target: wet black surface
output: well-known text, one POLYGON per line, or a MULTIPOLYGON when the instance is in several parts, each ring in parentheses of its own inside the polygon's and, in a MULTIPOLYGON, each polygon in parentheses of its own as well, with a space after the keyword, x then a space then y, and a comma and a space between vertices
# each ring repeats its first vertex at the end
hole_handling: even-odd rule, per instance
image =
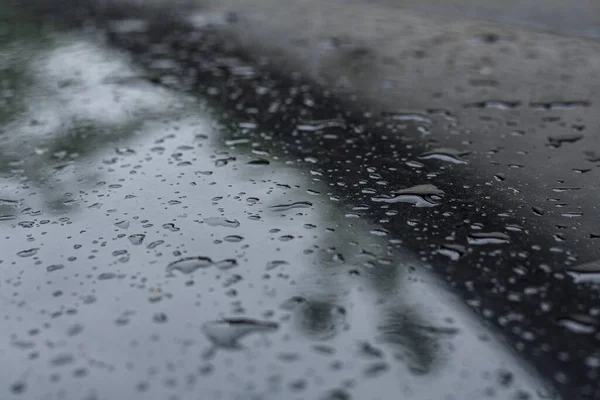
POLYGON ((121 397, 136 394, 144 398, 398 398, 536 398, 598 398, 598 326, 596 244, 595 166, 594 136, 585 118, 595 103, 587 98, 550 101, 476 99, 452 109, 383 112, 379 105, 316 85, 306 74, 290 73, 244 49, 218 26, 237 22, 226 15, 211 15, 217 26, 191 27, 175 16, 131 19, 134 12, 121 7, 90 14, 77 12, 75 21, 91 20, 84 29, 63 27, 73 20, 56 7, 43 30, 36 21, 27 25, 5 24, 12 33, 27 28, 30 36, 11 34, 2 51, 9 56, 3 66, 2 161, 3 300, 7 327, 0 356, 20 367, 2 377, 14 396, 41 398, 121 397), (568 179, 555 179, 556 163, 567 165, 568 179), (527 137, 531 125, 539 125, 544 139, 527 137), (503 136, 494 138, 491 126, 502 124, 503 136), (471 132, 483 122, 488 130, 471 132))

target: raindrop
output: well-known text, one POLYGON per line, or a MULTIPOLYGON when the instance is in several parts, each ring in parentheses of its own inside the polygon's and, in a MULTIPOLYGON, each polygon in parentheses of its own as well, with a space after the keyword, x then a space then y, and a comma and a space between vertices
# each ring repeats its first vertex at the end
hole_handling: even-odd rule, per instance
POLYGON ((210 321, 203 324, 202 329, 207 338, 215 345, 219 347, 231 349, 239 349, 242 347, 238 341, 244 337, 253 333, 272 333, 278 329, 278 324, 274 322, 262 321, 250 319, 222 319, 224 320, 210 321))
POLYGON ((300 201, 300 202, 271 206, 270 208, 275 211, 286 211, 291 209, 302 208, 308 208, 313 206, 314 205, 310 202, 306 201, 300 201))
POLYGON ((141 245, 144 239, 145 239, 145 235, 143 234, 133 234, 128 237, 128 238, 132 245, 141 245))
POLYGON ((455 149, 449 148, 436 148, 438 149, 433 149, 427 152, 422 153, 419 158, 422 159, 434 159, 451 163, 458 164, 465 164, 468 162, 460 158, 462 156, 469 155, 470 151, 463 151, 455 149))
POLYGON ((123 229, 125 230, 129 228, 131 222, 123 220, 125 221, 120 221, 114 224, 116 226, 121 229, 123 229))
POLYGON ((597 329, 597 321, 587 316, 582 315, 580 316, 574 316, 570 318, 564 318, 557 321, 558 325, 560 325, 570 330, 571 332, 579 334, 590 334, 594 333, 597 329))
POLYGON ((509 110, 514 109, 521 106, 523 104, 519 101, 499 101, 489 100, 485 101, 473 103, 469 103, 464 105, 465 108, 475 108, 490 109, 505 110, 509 110))
POLYGON ((70 354, 60 354, 50 359, 50 364, 53 366, 62 366, 70 364, 74 361, 74 357, 70 354))
POLYGON ((455 244, 447 244, 440 247, 435 253, 445 256, 449 258, 453 261, 456 261, 466 253, 466 250, 464 246, 455 244))
POLYGON ((219 159, 215 160, 214 164, 215 164, 216 167, 222 167, 228 165, 229 162, 234 161, 237 159, 234 157, 229 157, 227 158, 219 159))
POLYGON ((55 264, 46 267, 47 272, 52 272, 63 269, 64 267, 64 265, 60 264, 55 264))
POLYGON ((564 143, 574 143, 582 139, 584 135, 580 133, 567 133, 565 134, 549 136, 548 139, 551 146, 558 148, 564 143))
POLYGON ((533 109, 545 111, 562 110, 570 110, 589 107, 592 104, 588 101, 556 101, 552 102, 531 102, 530 105, 533 109))
POLYGON ((97 276, 97 279, 102 281, 106 280, 110 280, 116 278, 118 274, 114 273, 110 273, 106 272, 108 273, 102 273, 97 276))
POLYGON ((204 222, 210 226, 215 227, 219 226, 223 227, 236 228, 240 225, 239 221, 238 221, 234 219, 228 219, 224 217, 209 217, 211 218, 206 218, 205 217, 204 222))
POLYGON ((4 221, 13 220, 17 218, 15 215, 3 215, 1 216, 0 217, 0 221, 4 221))
POLYGON ((168 318, 166 314, 164 313, 155 313, 153 317, 153 321, 157 323, 166 323, 168 320, 168 318))
POLYGON ((303 121, 298 124, 297 129, 300 131, 304 131, 313 132, 336 127, 341 128, 345 128, 346 124, 342 121, 337 119, 326 119, 322 120, 315 120, 303 121))
POLYGON ((286 265, 290 265, 289 264, 287 261, 281 260, 275 260, 268 262, 266 266, 266 270, 269 271, 274 269, 280 266, 286 265))
POLYGON ((499 232, 474 232, 476 233, 471 233, 468 237, 469 244, 476 245, 499 244, 504 244, 510 242, 510 237, 506 234, 499 232))
POLYGON ((148 244, 147 247, 149 249, 153 249, 157 247, 162 244, 164 244, 164 241, 162 240, 156 240, 158 241, 154 241, 148 244))
POLYGON ((39 248, 30 248, 32 249, 23 250, 18 252, 17 255, 20 257, 30 257, 36 255, 39 248))
POLYGON ((19 381, 14 383, 11 386, 11 392, 15 394, 21 394, 25 392, 27 388, 27 386, 25 382, 19 381))
POLYGON ((4 199, 0 198, 0 206, 6 206, 15 207, 19 205, 18 201, 14 200, 4 199))
POLYGON ((225 259, 214 263, 215 267, 221 270, 227 270, 236 267, 238 264, 237 260, 233 259, 225 259))
POLYGON ((257 166, 263 166, 271 164, 269 163, 271 162, 265 159, 255 159, 257 160, 252 160, 247 163, 248 165, 257 166))
POLYGON ((433 122, 431 118, 424 114, 416 112, 385 112, 381 114, 386 118, 388 118, 397 121, 410 122, 422 124, 432 124, 433 122))
POLYGON ((167 272, 171 273, 175 270, 179 271, 185 274, 190 274, 196 271, 197 269, 210 267, 213 264, 211 259, 207 257, 200 256, 196 257, 186 257, 170 263, 167 267, 167 272))
POLYGON ((440 204, 436 200, 440 200, 444 192, 433 185, 429 184, 424 184, 393 192, 397 196, 381 197, 373 197, 371 200, 375 202, 386 203, 409 203, 416 207, 434 207, 440 204))
POLYGON ((115 150, 117 154, 126 156, 135 154, 135 152, 133 149, 125 148, 116 148, 115 150))
POLYGON ((388 370, 389 370, 389 365, 385 362, 377 362, 370 365, 365 369, 364 373, 365 377, 375 377, 380 375, 388 370))
POLYGON ((570 218, 578 218, 583 216, 583 213, 581 212, 566 212, 561 214, 563 217, 570 218))
POLYGON ((162 225, 163 228, 168 230, 172 232, 176 232, 180 230, 181 229, 177 227, 172 223, 167 223, 162 225))
POLYGON ((542 208, 535 206, 533 206, 532 209, 533 213, 538 216, 543 216, 544 214, 544 210, 542 208))
POLYGON ((229 235, 225 237, 224 236, 224 240, 228 242, 235 243, 236 243, 240 242, 244 240, 244 237, 237 235, 229 235))

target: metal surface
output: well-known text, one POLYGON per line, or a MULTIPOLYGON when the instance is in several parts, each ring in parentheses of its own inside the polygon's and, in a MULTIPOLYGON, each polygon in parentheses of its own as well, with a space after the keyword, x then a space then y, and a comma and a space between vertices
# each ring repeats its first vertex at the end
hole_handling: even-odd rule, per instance
POLYGON ((598 356, 597 257, 596 166, 597 43, 400 11, 395 7, 331 1, 280 5, 266 0, 248 5, 227 1, 183 11, 114 5, 59 4, 31 19, 31 9, 11 9, 2 23, 1 197, 3 334, 0 352, 6 398, 114 398, 367 399, 598 398, 598 356))

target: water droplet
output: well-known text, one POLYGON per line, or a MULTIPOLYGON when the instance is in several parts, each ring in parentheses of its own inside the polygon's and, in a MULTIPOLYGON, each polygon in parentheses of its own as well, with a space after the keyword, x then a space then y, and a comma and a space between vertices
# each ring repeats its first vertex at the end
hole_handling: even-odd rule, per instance
POLYGON ((455 244, 447 244, 440 247, 435 253, 445 256, 449 258, 453 261, 456 261, 467 252, 464 246, 455 244))
POLYGON ((190 274, 196 271, 197 269, 210 267, 213 264, 211 259, 207 257, 200 256, 196 257, 186 257, 170 263, 167 267, 167 272, 171 273, 175 270, 179 271, 185 274, 190 274))
POLYGON ((70 364, 74 362, 75 360, 72 354, 60 354, 56 356, 55 356, 50 360, 50 364, 53 366, 62 366, 70 364))
POLYGON ((422 113, 416 112, 383 112, 382 115, 387 118, 397 121, 410 122, 421 124, 432 124, 433 120, 428 116, 422 113))
POLYGON ((136 153, 133 149, 125 148, 116 148, 115 150, 117 154, 125 156, 132 155, 136 153))
POLYGON ((564 318, 557 321, 557 324, 562 326, 568 329, 572 332, 579 334, 591 334, 597 331, 597 323, 599 322, 588 316, 582 315, 578 315, 568 318, 564 318))
POLYGON ((233 243, 237 243, 243 241, 244 239, 245 238, 239 235, 229 235, 225 237, 224 236, 224 241, 233 243))
POLYGON ((0 198, 0 205, 3 206, 17 207, 19 203, 15 200, 4 199, 0 198))
POLYGON ((60 264, 53 264, 55 265, 51 265, 47 267, 46 268, 47 272, 53 272, 64 268, 64 265, 60 264))
POLYGON ((438 201, 445 192, 430 184, 425 184, 423 185, 419 185, 393 192, 397 196, 381 197, 373 197, 371 200, 375 202, 388 203, 392 204, 395 203, 409 203, 416 207, 434 207, 439 205, 438 201))
POLYGON ((128 237, 128 238, 132 245, 141 245, 144 239, 145 239, 145 235, 143 234, 133 234, 128 237))
POLYGON ((157 247, 162 244, 164 244, 164 241, 162 240, 157 240, 152 242, 147 245, 147 249, 153 249, 157 247))
POLYGON ((310 202, 306 201, 300 201, 300 202, 271 206, 270 208, 275 211, 286 211, 291 209, 302 208, 308 208, 313 206, 314 205, 310 202))
POLYGON ((558 148, 564 143, 574 143, 582 139, 585 135, 578 133, 568 133, 564 134, 549 136, 548 138, 550 146, 558 148))
POLYGON ((272 333, 278 329, 278 324, 274 322, 262 321, 250 319, 222 319, 224 320, 210 321, 203 324, 202 329, 207 338, 215 345, 219 347, 231 349, 238 349, 242 347, 239 340, 248 335, 254 333, 272 333))
POLYGON ((315 120, 303 121, 298 124, 297 129, 300 131, 304 131, 313 132, 335 127, 340 128, 345 128, 346 124, 342 120, 336 119, 325 119, 321 120, 315 120))
POLYGON ((4 221, 13 220, 17 218, 15 215, 1 215, 0 217, 0 221, 4 221))
POLYGON ((281 260, 275 260, 268 262, 266 266, 266 270, 269 271, 274 269, 280 266, 286 265, 290 265, 289 264, 287 261, 281 260))
POLYGON ((369 378, 378 376, 385 372, 389 370, 389 366, 388 363, 384 362, 375 362, 377 363, 373 363, 366 368, 364 372, 365 377, 369 378))
POLYGON ((121 229, 123 229, 125 230, 129 228, 131 222, 123 220, 125 221, 120 221, 114 224, 116 226, 121 229))
POLYGON ((97 277, 97 279, 102 281, 106 280, 110 280, 116 278, 118 274, 110 272, 106 272, 104 273, 100 273, 97 277))
POLYGON ((328 391, 321 396, 320 395, 319 400, 351 400, 351 396, 346 390, 340 389, 333 389, 328 391))
POLYGON ((162 225, 163 228, 168 230, 172 232, 176 232, 180 230, 181 229, 177 227, 172 223, 167 223, 162 225))
POLYGON ((269 165, 270 163, 270 161, 265 159, 254 159, 256 160, 252 160, 247 163, 248 165, 257 166, 262 166, 269 165))
POLYGON ((532 209, 533 213, 538 216, 543 216, 545 213, 543 209, 539 207, 535 206, 533 206, 532 209))
POLYGON ((505 110, 509 110, 514 109, 521 106, 523 102, 517 101, 501 101, 490 100, 486 101, 465 104, 464 107, 467 108, 475 108, 490 109, 505 110))
POLYGON ((228 219, 224 217, 211 217, 209 218, 205 218, 203 221, 210 226, 215 227, 219 226, 223 227, 236 228, 240 225, 240 222, 234 219, 228 219))
POLYGON ((19 226, 23 228, 33 228, 35 224, 35 222, 33 221, 22 221, 18 223, 19 226))
POLYGON ((30 248, 32 249, 23 250, 18 252, 17 255, 21 257, 30 257, 36 255, 39 249, 40 248, 30 248))
POLYGON ((563 217, 570 218, 578 218, 583 216, 583 213, 581 212, 566 212, 561 214, 563 217))
POLYGON ((214 263, 215 267, 221 270, 227 270, 235 267, 239 264, 238 263, 236 259, 225 259, 214 263))
POLYGON ((581 190, 581 188, 573 187, 558 187, 551 189, 555 192, 559 193, 572 191, 576 191, 581 190))
POLYGON ((422 153, 419 158, 422 159, 434 159, 451 163, 458 164, 464 164, 468 163, 460 157, 462 156, 469 155, 470 151, 463 151, 455 149, 449 148, 436 148, 438 149, 433 149, 427 152, 422 153))
POLYGON ((230 161, 234 161, 237 159, 234 157, 227 157, 229 158, 216 159, 214 163, 216 167, 222 167, 228 165, 230 161))
POLYGON ((563 110, 570 110, 589 107, 592 104, 588 101, 565 101, 543 102, 531 102, 530 107, 536 110, 546 111, 563 110))
POLYGON ((80 334, 84 329, 84 327, 82 325, 78 324, 73 324, 75 325, 71 325, 67 330, 67 335, 71 337, 80 334))
POLYGON ((166 323, 168 320, 168 318, 166 314, 164 313, 155 313, 153 317, 153 321, 156 323, 166 323))
POLYGON ((13 383, 11 386, 11 392, 18 395, 19 394, 21 394, 25 392, 27 388, 27 384, 25 382, 20 381, 13 383))
POLYGON ((506 234, 499 232, 474 232, 476 233, 471 233, 468 237, 469 244, 476 245, 499 244, 504 244, 510 242, 510 237, 506 234))

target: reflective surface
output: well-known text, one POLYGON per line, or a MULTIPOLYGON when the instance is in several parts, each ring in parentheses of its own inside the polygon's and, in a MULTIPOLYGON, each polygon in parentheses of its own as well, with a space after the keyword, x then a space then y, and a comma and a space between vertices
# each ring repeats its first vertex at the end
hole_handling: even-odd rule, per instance
POLYGON ((600 360, 595 352, 599 311, 595 304, 594 204, 577 196, 593 176, 594 154, 574 151, 575 146, 593 147, 594 135, 587 134, 586 112, 595 104, 589 96, 548 101, 471 97, 456 109, 398 107, 384 110, 366 94, 357 100, 343 91, 334 95, 306 74, 291 73, 251 56, 226 31, 236 20, 226 13, 195 13, 191 27, 181 20, 138 18, 120 8, 94 16, 83 28, 65 28, 67 18, 31 20, 19 10, 3 21, 0 148, 1 160, 2 300, 4 325, 0 354, 6 369, 0 378, 8 398, 52 398, 395 399, 484 399, 583 398, 594 393, 600 360), (579 161, 559 183, 549 162, 579 161), (532 139, 522 125, 537 125, 540 133, 532 139), (500 124, 502 148, 495 142, 500 124))

